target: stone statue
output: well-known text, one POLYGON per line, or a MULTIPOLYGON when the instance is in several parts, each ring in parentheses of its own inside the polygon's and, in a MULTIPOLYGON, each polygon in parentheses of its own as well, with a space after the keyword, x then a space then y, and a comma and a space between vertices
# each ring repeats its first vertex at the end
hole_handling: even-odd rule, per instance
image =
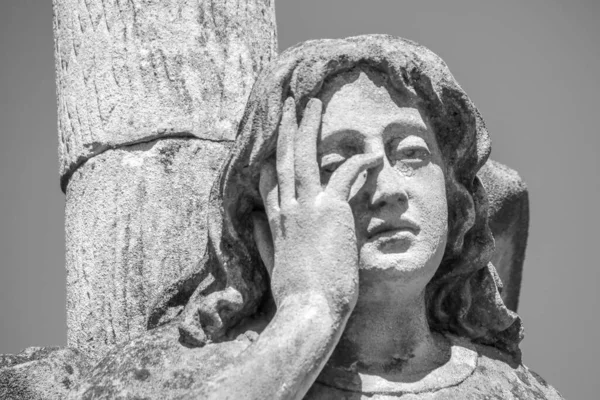
POLYGON ((247 105, 234 146, 211 191, 208 215, 209 238, 205 256, 198 266, 164 291, 150 312, 147 333, 113 350, 71 390, 70 399, 156 398, 167 399, 490 399, 562 399, 552 387, 522 364, 519 343, 522 338, 521 319, 504 305, 500 295, 501 283, 490 261, 495 242, 488 224, 488 197, 476 174, 488 158, 491 142, 480 114, 439 57, 413 42, 384 35, 369 35, 340 40, 309 41, 284 52, 259 75, 247 105))

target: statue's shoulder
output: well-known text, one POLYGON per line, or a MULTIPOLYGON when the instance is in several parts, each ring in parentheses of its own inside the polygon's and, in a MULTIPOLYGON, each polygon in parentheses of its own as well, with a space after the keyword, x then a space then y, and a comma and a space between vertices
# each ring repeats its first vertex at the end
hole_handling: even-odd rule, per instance
MULTIPOLYGON (((380 392, 364 390, 346 390, 335 388, 336 381, 316 382, 306 396, 305 400, 345 399, 360 400, 389 400, 393 399, 408 400, 449 400, 462 399, 469 400, 498 399, 517 400, 534 399, 563 400, 562 396, 544 380, 513 357, 492 347, 475 344, 467 340, 450 336, 453 347, 453 355, 451 361, 456 364, 454 368, 444 368, 443 376, 434 379, 440 381, 449 380, 449 375, 461 376, 459 382, 451 385, 444 384, 438 389, 426 390, 428 385, 413 382, 405 385, 407 390, 380 392), (472 365, 469 373, 464 374, 464 368, 467 364, 472 365)), ((443 370, 438 370, 424 378, 423 382, 438 375, 443 370)), ((360 387, 361 383, 357 381, 356 385, 360 387)))
POLYGON ((0 355, 0 399, 37 400, 37 399, 56 400, 63 399, 76 382, 90 369, 90 361, 76 349, 53 347, 31 347, 15 355, 0 355))
POLYGON ((492 347, 476 345, 478 355, 477 366, 470 377, 459 385, 440 392, 434 399, 488 399, 490 395, 497 398, 517 400, 526 399, 534 399, 563 400, 562 396, 542 378, 513 357, 492 347))
POLYGON ((124 345, 113 350, 99 363, 92 370, 69 395, 69 399, 102 399, 127 398, 133 394, 140 398, 157 398, 166 399, 177 398, 203 386, 207 379, 229 365, 233 359, 251 344, 251 340, 243 337, 220 343, 209 343, 202 347, 190 347, 181 342, 177 324, 168 324, 146 333, 124 345))

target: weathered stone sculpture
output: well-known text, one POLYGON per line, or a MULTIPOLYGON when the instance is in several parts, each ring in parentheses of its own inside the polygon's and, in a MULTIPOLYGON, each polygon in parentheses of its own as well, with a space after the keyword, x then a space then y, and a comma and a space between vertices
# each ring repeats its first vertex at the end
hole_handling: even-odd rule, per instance
POLYGON ((493 160, 488 160, 479 171, 477 175, 485 188, 488 199, 488 207, 489 225, 495 239, 495 249, 491 260, 499 275, 503 286, 502 298, 506 306, 511 310, 516 312, 518 307, 525 252, 527 244, 529 221, 529 202, 527 189, 517 172, 493 160))
POLYGON ((215 0, 84 1, 72 0, 54 0, 54 25, 59 127, 60 182, 66 194, 67 335, 69 344, 93 360, 98 360, 114 345, 134 338, 145 330, 145 317, 154 298, 172 281, 178 278, 202 257, 206 240, 205 205, 212 182, 233 140, 254 80, 276 51, 275 3, 270 0, 231 1, 215 0))
POLYGON ((501 300, 498 275, 490 261, 495 243, 488 222, 488 197, 477 175, 490 153, 489 137, 480 114, 437 55, 412 42, 379 34, 340 40, 311 41, 288 50, 260 74, 248 102, 235 143, 211 191, 208 214, 209 242, 203 259, 196 268, 177 280, 160 295, 148 317, 148 332, 113 350, 71 391, 69 399, 157 398, 172 399, 389 399, 394 398, 417 399, 561 399, 560 395, 521 363, 519 343, 522 337, 521 320, 501 300))

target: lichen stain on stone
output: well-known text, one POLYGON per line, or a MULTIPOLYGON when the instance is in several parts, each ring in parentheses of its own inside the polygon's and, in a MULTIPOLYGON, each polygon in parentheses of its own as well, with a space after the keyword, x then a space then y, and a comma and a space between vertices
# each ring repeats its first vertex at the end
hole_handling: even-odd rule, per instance
POLYGON ((529 370, 529 371, 533 377, 537 380, 538 384, 539 384, 545 388, 548 388, 549 386, 545 379, 544 379, 539 375, 533 371, 531 370, 529 370))
POLYGON ((140 381, 144 381, 148 379, 150 375, 150 373, 147 369, 143 368, 144 369, 138 369, 134 370, 134 377, 135 379, 140 381))
POLYGON ((515 373, 520 380, 524 383, 529 386, 531 386, 531 382, 530 381, 526 374, 521 371, 516 370, 515 373))
POLYGON ((169 143, 164 146, 158 150, 159 154, 159 161, 163 166, 166 173, 170 173, 173 172, 172 167, 174 158, 179 151, 181 147, 180 143, 174 142, 176 143, 169 143))
POLYGON ((65 378, 62 380, 62 384, 68 389, 70 389, 72 385, 72 383, 70 379, 69 378, 65 378))
POLYGON ((65 370, 66 370, 68 374, 73 374, 74 371, 72 366, 67 364, 66 366, 65 364, 65 370))
POLYGON ((517 381, 512 381, 511 384, 512 386, 510 391, 516 399, 523 400, 528 400, 532 399, 539 400, 544 400, 548 397, 545 396, 538 390, 536 388, 529 385, 523 385, 517 381))
POLYGON ((171 389, 189 389, 194 383, 194 377, 195 379, 194 371, 188 371, 184 372, 178 371, 174 371, 171 375, 170 379, 165 382, 165 387, 171 389))

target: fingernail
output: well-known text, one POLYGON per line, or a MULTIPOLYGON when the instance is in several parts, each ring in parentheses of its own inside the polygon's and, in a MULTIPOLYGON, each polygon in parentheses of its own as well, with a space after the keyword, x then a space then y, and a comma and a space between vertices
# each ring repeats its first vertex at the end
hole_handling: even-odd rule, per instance
POLYGON ((318 106, 320 102, 320 100, 316 98, 311 98, 308 103, 307 106, 312 108, 318 106))

